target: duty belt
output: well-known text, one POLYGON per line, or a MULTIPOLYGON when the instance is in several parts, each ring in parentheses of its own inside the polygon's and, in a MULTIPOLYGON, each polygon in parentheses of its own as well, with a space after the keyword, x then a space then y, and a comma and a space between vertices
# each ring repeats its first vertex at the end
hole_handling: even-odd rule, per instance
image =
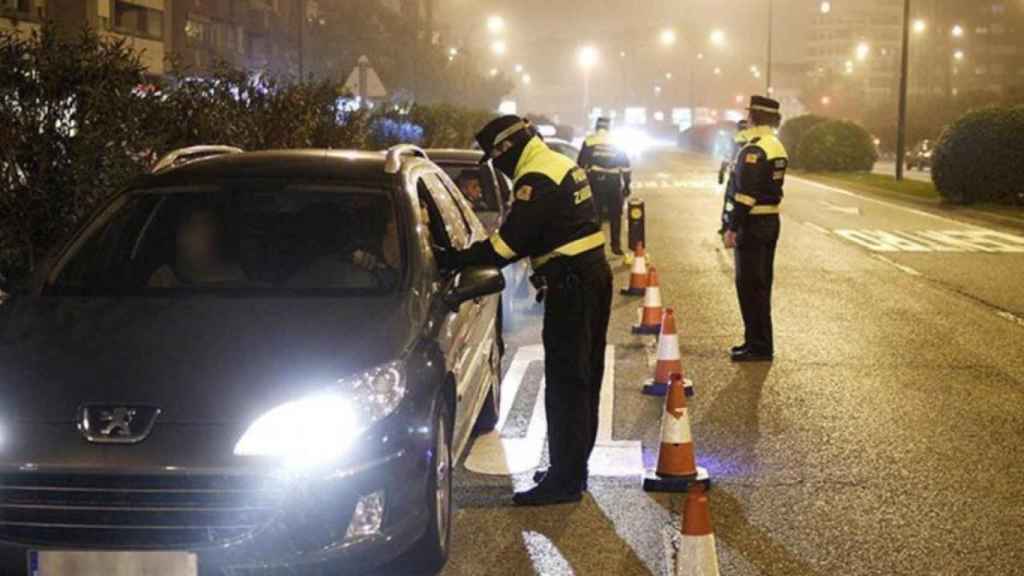
POLYGON ((758 204, 751 208, 748 214, 754 216, 780 214, 781 212, 781 205, 758 204))
POLYGON ((603 232, 600 231, 567 243, 544 255, 532 258, 531 263, 533 270, 537 271, 547 263, 557 258, 576 256, 603 246, 605 241, 603 232))

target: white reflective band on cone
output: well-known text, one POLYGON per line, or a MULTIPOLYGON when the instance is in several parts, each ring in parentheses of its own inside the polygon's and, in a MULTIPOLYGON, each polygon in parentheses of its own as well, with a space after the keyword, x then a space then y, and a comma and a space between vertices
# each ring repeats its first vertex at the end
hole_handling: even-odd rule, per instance
POLYGON ((644 303, 644 307, 649 308, 660 308, 662 305, 659 286, 648 286, 645 292, 644 303))
POLYGON ((659 339, 658 343, 657 360, 676 360, 680 359, 679 345, 678 336, 674 334, 668 335, 662 334, 659 339))
POLYGON ((643 318, 644 308, 642 307, 638 307, 637 310, 637 325, 641 325, 643 322, 643 318))
POLYGON ((646 260, 644 256, 637 256, 634 261, 631 273, 634 274, 647 275, 646 260))
POLYGON ((692 443, 692 437, 688 419, 687 410, 683 408, 681 417, 676 417, 670 413, 664 414, 662 418, 661 433, 661 443, 680 444, 685 444, 692 443))
POLYGON ((699 536, 690 536, 684 535, 681 544, 677 561, 677 569, 676 576, 720 576, 715 540, 713 535, 699 536))

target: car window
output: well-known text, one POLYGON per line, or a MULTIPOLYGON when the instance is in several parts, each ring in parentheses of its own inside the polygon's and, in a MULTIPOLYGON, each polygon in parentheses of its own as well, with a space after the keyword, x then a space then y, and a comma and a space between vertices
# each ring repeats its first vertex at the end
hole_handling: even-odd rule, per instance
MULTIPOLYGON (((468 226, 470 233, 470 243, 476 238, 483 238, 488 234, 481 221, 481 218, 495 219, 501 214, 496 210, 485 210, 477 214, 467 197, 448 179, 442 177, 442 182, 453 200, 463 216, 463 220, 468 226)), ((492 189, 488 194, 492 198, 492 202, 497 202, 492 182, 492 189)))
POLYGON ((312 185, 292 185, 282 181, 236 182, 217 186, 190 186, 134 191, 107 213, 77 242, 52 275, 47 290, 54 295, 162 295, 196 291, 220 293, 252 292, 261 296, 287 296, 313 291, 386 293, 396 288, 404 272, 405 264, 399 223, 391 194, 384 190, 312 185))
POLYGON ((449 192, 438 176, 434 174, 428 174, 423 177, 422 182, 426 187, 443 224, 444 231, 452 247, 459 249, 465 249, 470 245, 471 230, 464 216, 452 198, 449 192))
POLYGON ((498 192, 495 188, 495 182, 489 166, 483 166, 459 164, 440 165, 447 175, 455 185, 462 196, 466 198, 473 212, 478 214, 487 213, 499 214, 501 210, 498 200, 498 192))

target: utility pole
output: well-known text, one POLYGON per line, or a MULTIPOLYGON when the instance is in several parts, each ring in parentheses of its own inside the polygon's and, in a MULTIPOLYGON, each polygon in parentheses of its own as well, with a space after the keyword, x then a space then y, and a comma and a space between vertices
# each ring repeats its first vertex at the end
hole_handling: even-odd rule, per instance
POLYGON ((768 17, 768 31, 767 54, 766 81, 766 95, 770 97, 773 92, 772 78, 773 60, 773 44, 774 22, 774 0, 769 0, 768 17))
POLYGON ((304 63, 305 51, 304 44, 306 13, 306 0, 300 0, 299 3, 298 38, 298 60, 299 82, 303 81, 305 76, 304 63))
POLYGON ((903 24, 902 35, 901 66, 897 135, 896 177, 898 181, 903 180, 906 151, 906 135, 907 113, 908 87, 909 61, 910 19, 910 0, 904 0, 903 24))

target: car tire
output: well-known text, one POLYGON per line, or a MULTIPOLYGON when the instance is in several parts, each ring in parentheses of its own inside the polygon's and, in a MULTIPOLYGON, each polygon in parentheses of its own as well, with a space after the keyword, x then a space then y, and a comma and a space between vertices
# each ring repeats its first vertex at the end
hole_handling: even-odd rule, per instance
POLYGON ((501 367, 503 352, 502 346, 494 345, 490 362, 494 383, 489 390, 475 424, 474 431, 477 434, 487 433, 495 430, 500 419, 501 405, 501 367))
POLYGON ((453 470, 452 449, 452 422, 448 403, 443 399, 439 399, 437 409, 435 410, 429 473, 425 498, 425 506, 429 512, 429 524, 425 533, 414 545, 408 558, 423 569, 423 574, 435 574, 443 568, 448 559, 450 547, 452 512, 452 474, 453 470))

